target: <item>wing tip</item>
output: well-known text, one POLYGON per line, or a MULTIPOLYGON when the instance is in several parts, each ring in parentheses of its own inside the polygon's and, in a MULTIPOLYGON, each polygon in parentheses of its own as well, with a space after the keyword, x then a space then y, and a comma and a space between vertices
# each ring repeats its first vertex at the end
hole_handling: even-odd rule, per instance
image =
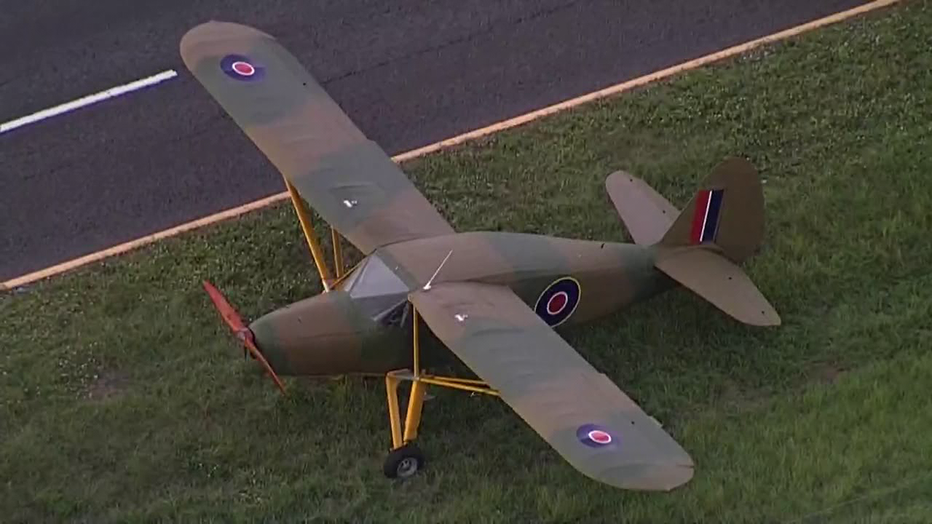
POLYGON ((652 245, 660 241, 671 225, 679 212, 668 200, 645 181, 624 170, 618 170, 611 173, 605 180, 605 187, 611 201, 634 242, 640 245, 652 245))
POLYGON ((253 27, 234 22, 211 19, 194 26, 187 30, 180 40, 179 47, 182 57, 186 58, 195 47, 202 42, 226 39, 233 37, 256 37, 274 39, 272 36, 253 27))
POLYGON ((635 491, 662 491, 669 492, 687 483, 694 477, 695 468, 690 458, 687 463, 671 463, 627 465, 605 471, 597 480, 618 488, 635 491))
POLYGON ((745 324, 757 327, 774 327, 782 325, 782 320, 774 307, 765 299, 761 297, 763 304, 757 304, 761 310, 759 316, 753 312, 758 308, 748 308, 742 312, 726 312, 735 319, 745 324))

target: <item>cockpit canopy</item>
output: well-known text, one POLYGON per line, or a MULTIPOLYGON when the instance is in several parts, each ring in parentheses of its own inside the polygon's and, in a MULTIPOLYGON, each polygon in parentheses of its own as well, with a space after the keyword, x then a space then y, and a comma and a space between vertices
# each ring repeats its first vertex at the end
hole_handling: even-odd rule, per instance
POLYGON ((407 295, 409 288, 377 255, 366 257, 336 288, 347 292, 353 301, 366 315, 375 320, 382 320, 397 310, 402 309, 407 300, 407 295))

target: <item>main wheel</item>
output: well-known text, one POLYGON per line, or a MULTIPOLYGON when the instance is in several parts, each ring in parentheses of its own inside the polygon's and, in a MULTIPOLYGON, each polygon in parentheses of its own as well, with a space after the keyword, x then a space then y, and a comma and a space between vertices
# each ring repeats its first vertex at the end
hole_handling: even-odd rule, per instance
POLYGON ((424 457, 421 451, 413 442, 409 442, 401 447, 391 451, 385 461, 383 468, 384 474, 389 478, 409 478, 423 468, 425 462, 424 457))

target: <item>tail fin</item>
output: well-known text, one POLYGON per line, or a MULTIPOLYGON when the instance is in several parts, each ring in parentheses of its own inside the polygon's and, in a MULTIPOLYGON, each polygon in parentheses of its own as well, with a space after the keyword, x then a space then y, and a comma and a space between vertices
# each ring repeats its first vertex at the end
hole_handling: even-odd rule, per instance
POLYGON ((761 245, 764 229, 764 207, 762 186, 756 169, 746 160, 739 158, 729 158, 717 166, 661 239, 660 244, 666 247, 701 245, 718 248, 724 256, 733 262, 740 263, 754 254, 761 245))
POLYGON ((624 172, 612 173, 606 182, 609 194, 636 244, 655 246, 657 253, 655 266, 670 277, 708 301, 730 316, 744 323, 762 326, 779 325, 781 318, 744 272, 737 265, 754 254, 762 243, 764 223, 764 208, 762 187, 756 170, 747 160, 731 157, 716 167, 681 213, 645 183, 624 172))

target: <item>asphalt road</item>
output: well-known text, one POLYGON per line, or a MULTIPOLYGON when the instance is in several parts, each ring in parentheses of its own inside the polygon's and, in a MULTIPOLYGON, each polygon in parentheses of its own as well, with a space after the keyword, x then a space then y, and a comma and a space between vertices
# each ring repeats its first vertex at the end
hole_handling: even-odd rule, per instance
POLYGON ((3 2, 0 22, 0 123, 114 86, 175 68, 179 76, 162 84, 0 135, 0 281, 5 280, 284 190, 280 175, 186 71, 178 53, 179 38, 191 27, 210 18, 249 24, 276 37, 305 64, 362 130, 392 155, 864 3, 857 0, 493 0, 324 0, 310 3, 288 0, 163 0, 149 2, 118 0, 44 0, 40 2, 3 2))

